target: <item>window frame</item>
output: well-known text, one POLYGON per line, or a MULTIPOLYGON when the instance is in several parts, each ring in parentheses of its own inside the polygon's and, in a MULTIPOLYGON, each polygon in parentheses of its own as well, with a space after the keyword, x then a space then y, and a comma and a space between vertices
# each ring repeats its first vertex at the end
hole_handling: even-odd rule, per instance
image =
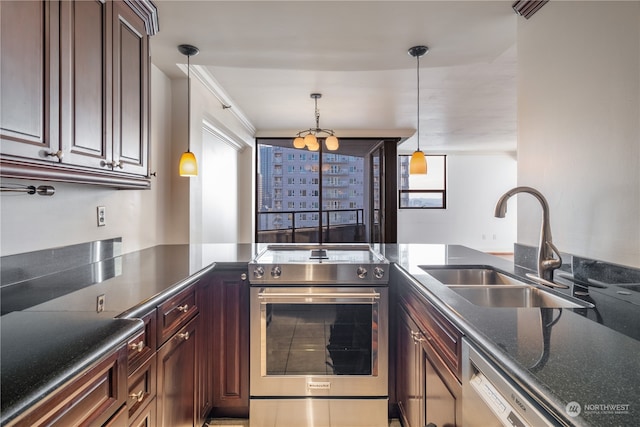
POLYGON ((402 168, 400 167, 401 163, 401 158, 405 157, 410 158, 411 154, 399 154, 398 157, 398 209, 405 209, 409 210, 416 209, 436 209, 440 210, 447 209, 447 154, 424 154, 428 164, 429 158, 438 157, 443 157, 443 172, 444 176, 443 182, 444 184, 442 189, 402 189, 401 178, 402 168), (426 194, 441 194, 442 198, 442 204, 439 206, 402 206, 401 200, 403 194, 426 194))

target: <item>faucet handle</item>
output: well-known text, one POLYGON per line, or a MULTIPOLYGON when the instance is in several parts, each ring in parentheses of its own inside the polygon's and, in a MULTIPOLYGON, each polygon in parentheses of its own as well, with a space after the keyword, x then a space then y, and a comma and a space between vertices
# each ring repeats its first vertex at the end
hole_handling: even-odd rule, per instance
POLYGON ((549 246, 552 250, 554 254, 557 258, 543 260, 542 262, 545 267, 551 269, 556 269, 562 266, 562 259, 559 251, 557 247, 550 241, 546 241, 545 244, 549 246))

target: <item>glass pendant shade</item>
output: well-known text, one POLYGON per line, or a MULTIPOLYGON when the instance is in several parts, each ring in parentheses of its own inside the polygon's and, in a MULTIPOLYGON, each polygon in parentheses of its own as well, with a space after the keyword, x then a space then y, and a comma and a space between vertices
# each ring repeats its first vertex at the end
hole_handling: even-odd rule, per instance
POLYGON ((318 144, 316 136, 312 134, 307 134, 304 138, 304 142, 307 147, 311 147, 316 145, 318 144))
POLYGON ((339 143, 338 138, 332 135, 328 137, 327 137, 325 141, 325 144, 328 150, 333 151, 337 150, 339 147, 339 143))
POLYGON ((427 164, 426 159, 424 153, 420 150, 416 150, 413 154, 410 160, 410 167, 409 174, 427 174, 427 164))
POLYGON ((315 143, 311 145, 308 145, 307 147, 309 151, 318 151, 320 147, 320 145, 316 139, 315 143))
POLYGON ((195 156, 192 152, 188 151, 183 153, 180 159, 179 168, 179 172, 180 176, 197 176, 198 172, 197 162, 195 156))
POLYGON ((304 138, 300 137, 296 137, 293 142, 293 146, 298 149, 301 149, 305 147, 306 145, 304 141, 304 138))

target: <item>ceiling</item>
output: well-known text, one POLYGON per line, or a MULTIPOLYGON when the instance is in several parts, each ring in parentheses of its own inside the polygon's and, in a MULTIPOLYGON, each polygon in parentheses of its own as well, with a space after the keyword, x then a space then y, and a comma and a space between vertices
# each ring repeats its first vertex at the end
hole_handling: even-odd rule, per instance
POLYGON ((334 129, 337 136, 373 137, 384 136, 409 137, 400 146, 400 151, 411 152, 416 148, 417 98, 416 60, 406 52, 414 45, 427 45, 430 50, 420 61, 420 148, 429 153, 516 151, 516 19, 510 1, 225 1, 196 1, 156 0, 160 22, 160 32, 151 39, 152 62, 171 78, 185 77, 178 65, 186 63, 186 58, 178 52, 177 45, 185 43, 197 46, 201 52, 191 59, 191 64, 204 66, 223 90, 235 112, 245 116, 255 128, 257 136, 293 136, 296 131, 315 127, 313 92, 319 92, 320 127, 334 129))

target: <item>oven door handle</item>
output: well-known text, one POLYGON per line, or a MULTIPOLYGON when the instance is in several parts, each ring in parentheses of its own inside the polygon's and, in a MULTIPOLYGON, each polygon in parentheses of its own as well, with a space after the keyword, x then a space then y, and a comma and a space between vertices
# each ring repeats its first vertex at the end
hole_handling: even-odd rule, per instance
POLYGON ((277 293, 261 292, 257 295, 262 304, 271 303, 290 303, 294 302, 299 303, 332 303, 336 302, 345 303, 372 303, 380 299, 380 293, 376 292, 365 292, 343 293, 334 292, 324 293, 306 293, 302 292, 298 293, 294 292, 288 293, 277 293))

